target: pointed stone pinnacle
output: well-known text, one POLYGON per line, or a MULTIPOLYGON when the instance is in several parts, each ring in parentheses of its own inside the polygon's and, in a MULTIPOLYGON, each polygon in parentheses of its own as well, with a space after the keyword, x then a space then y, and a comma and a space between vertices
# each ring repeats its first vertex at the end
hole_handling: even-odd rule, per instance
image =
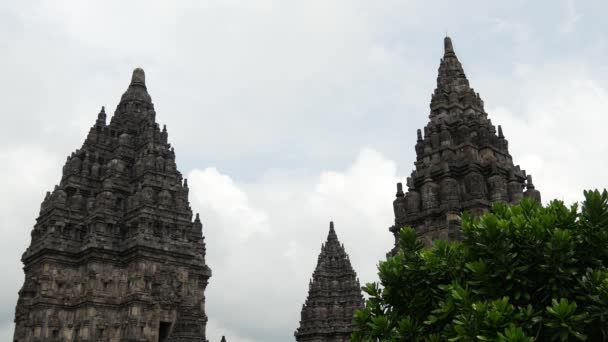
POLYGON ((404 197, 403 187, 401 182, 398 182, 397 184, 397 188, 396 197, 404 197))
POLYGON ((100 112, 98 113, 97 122, 98 125, 105 125, 106 121, 106 119, 105 106, 102 106, 100 112))
POLYGON ((533 183, 532 175, 527 175, 526 184, 526 188, 529 189, 535 189, 535 187, 533 183))
POLYGON ((473 93, 465 74, 463 68, 456 55, 450 37, 444 38, 444 54, 439 66, 437 80, 437 86, 431 99, 431 110, 434 111, 438 109, 442 106, 452 106, 458 104, 465 106, 472 104, 479 108, 483 108, 481 99, 473 100, 471 97, 473 93), (462 102, 466 99, 466 103, 462 102))
POLYGON ((144 70, 140 68, 137 68, 133 70, 131 81, 126 91, 122 96, 119 106, 123 111, 127 110, 131 112, 144 112, 150 109, 153 109, 151 98, 147 91, 145 80, 145 74, 144 70), (125 106, 121 107, 121 105, 125 105, 132 102, 132 106, 125 106), (141 106, 142 102, 146 105, 141 106))
POLYGON ((146 86, 145 83, 145 73, 143 69, 138 67, 139 68, 134 69, 132 76, 131 83, 131 85, 140 85, 144 87, 146 86))
POLYGON ((452 54, 456 53, 454 51, 452 42, 450 37, 446 36, 444 39, 444 55, 452 54))
POLYGON ((330 221, 330 227, 328 236, 327 241, 333 240, 337 240, 337 236, 334 228, 334 224, 333 221, 330 221))

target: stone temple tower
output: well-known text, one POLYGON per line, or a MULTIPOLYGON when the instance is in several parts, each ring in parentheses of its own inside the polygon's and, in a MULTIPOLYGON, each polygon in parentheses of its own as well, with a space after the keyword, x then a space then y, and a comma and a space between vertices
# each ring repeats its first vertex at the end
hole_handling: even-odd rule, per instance
POLYGON ((25 281, 20 291, 16 309, 14 342, 45 341, 206 341, 205 291, 211 271, 205 262, 205 246, 199 214, 194 218, 188 199, 188 184, 176 167, 174 150, 168 142, 167 129, 156 124, 154 107, 146 87, 144 70, 137 68, 133 73, 131 84, 123 95, 109 124, 103 107, 81 148, 68 156, 59 185, 46 194, 31 235, 31 243, 23 255, 25 281))
POLYGON ((323 244, 313 276, 309 286, 309 293, 305 303, 302 308, 300 326, 295 332, 296 342, 345 342, 350 341, 350 336, 354 329, 353 320, 355 310, 363 308, 363 299, 358 278, 350 263, 349 257, 340 243, 335 232, 333 222, 330 222, 330 228, 327 241, 323 244))
POLYGON ((438 70, 437 85, 431 99, 429 121, 422 133, 419 128, 417 135, 415 169, 407 180, 407 193, 403 191, 401 183, 397 184, 397 191, 394 203, 395 224, 390 229, 397 243, 399 229, 408 225, 416 230, 420 239, 428 244, 434 239, 458 239, 460 230, 460 215, 464 210, 478 215, 489 209, 494 201, 515 203, 525 196, 540 200, 540 193, 534 187, 531 176, 514 164, 501 125, 495 128, 484 109, 484 104, 479 95, 470 87, 461 64, 454 51, 450 37, 444 39, 444 54, 438 70))

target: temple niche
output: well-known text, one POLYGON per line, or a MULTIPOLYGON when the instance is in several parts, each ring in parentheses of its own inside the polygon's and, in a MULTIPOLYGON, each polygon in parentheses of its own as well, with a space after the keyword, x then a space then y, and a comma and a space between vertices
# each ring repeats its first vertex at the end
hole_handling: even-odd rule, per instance
POLYGON ((479 215, 488 210, 494 202, 517 203, 524 197, 530 197, 540 202, 540 192, 534 188, 531 176, 514 163, 508 149, 508 144, 501 126, 494 126, 484 109, 484 103, 477 92, 472 88, 456 55, 450 37, 444 39, 444 55, 440 62, 437 79, 437 86, 431 97, 429 121, 423 130, 417 131, 415 168, 407 182, 407 192, 404 193, 401 183, 397 184, 397 191, 394 206, 395 223, 389 230, 394 234, 396 246, 400 229, 405 226, 413 227, 421 240, 429 245, 434 239, 458 239, 460 235, 460 215, 464 210, 479 215))
POLYGON ((25 278, 16 307, 14 342, 44 341, 181 341, 206 341, 205 291, 211 272, 205 261, 205 244, 199 215, 194 216, 189 204, 187 182, 176 168, 174 150, 167 141, 168 135, 166 128, 161 131, 155 119, 156 113, 145 83, 144 70, 137 68, 133 73, 131 84, 123 95, 109 124, 103 106, 82 146, 67 157, 60 182, 44 199, 31 235, 31 243, 23 255, 25 278))

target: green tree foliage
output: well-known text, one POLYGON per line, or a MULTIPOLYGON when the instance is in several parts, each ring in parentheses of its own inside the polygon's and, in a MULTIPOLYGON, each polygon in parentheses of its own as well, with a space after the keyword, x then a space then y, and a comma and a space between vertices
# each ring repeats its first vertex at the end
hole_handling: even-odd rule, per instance
POLYGON ((355 321, 357 329, 352 337, 352 341, 493 341, 516 342, 541 341, 608 341, 608 192, 585 191, 585 200, 580 209, 575 205, 567 207, 560 201, 552 201, 546 208, 528 198, 511 207, 502 203, 496 203, 490 212, 479 218, 463 215, 462 224, 463 240, 454 242, 435 241, 433 246, 425 248, 411 228, 401 229, 398 252, 378 265, 380 282, 367 284, 363 289, 369 296, 365 308, 356 312, 355 321))

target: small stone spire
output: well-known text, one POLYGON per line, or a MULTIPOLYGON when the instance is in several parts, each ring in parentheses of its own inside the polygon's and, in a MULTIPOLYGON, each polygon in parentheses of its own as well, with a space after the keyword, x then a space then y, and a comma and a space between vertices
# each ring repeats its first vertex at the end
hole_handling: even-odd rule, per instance
POLYGON ((167 144, 168 142, 168 134, 167 130, 166 125, 163 125, 163 127, 160 135, 161 139, 161 141, 163 144, 167 144))
POLYGON ((338 239, 332 221, 327 241, 322 245, 321 252, 309 286, 309 292, 305 303, 302 307, 300 325, 294 334, 297 342, 310 341, 325 342, 350 341, 350 336, 354 330, 353 321, 355 311, 363 306, 363 299, 360 286, 347 254, 338 239), (322 311, 326 314, 318 314, 322 311))
POLYGON ((527 190, 531 190, 535 189, 535 187, 533 183, 532 175, 527 175, 526 180, 526 188, 527 190))
POLYGON ((398 182, 397 184, 397 188, 396 197, 404 197, 403 186, 401 182, 398 182))
POLYGON ((524 194, 524 197, 532 198, 533 199, 539 203, 541 203, 541 195, 539 191, 535 189, 535 187, 532 180, 532 175, 527 175, 526 178, 526 190, 524 194))
POLYGON ((97 124, 103 126, 107 125, 106 124, 106 120, 107 116, 105 112, 105 106, 102 106, 100 112, 98 113, 97 124))

